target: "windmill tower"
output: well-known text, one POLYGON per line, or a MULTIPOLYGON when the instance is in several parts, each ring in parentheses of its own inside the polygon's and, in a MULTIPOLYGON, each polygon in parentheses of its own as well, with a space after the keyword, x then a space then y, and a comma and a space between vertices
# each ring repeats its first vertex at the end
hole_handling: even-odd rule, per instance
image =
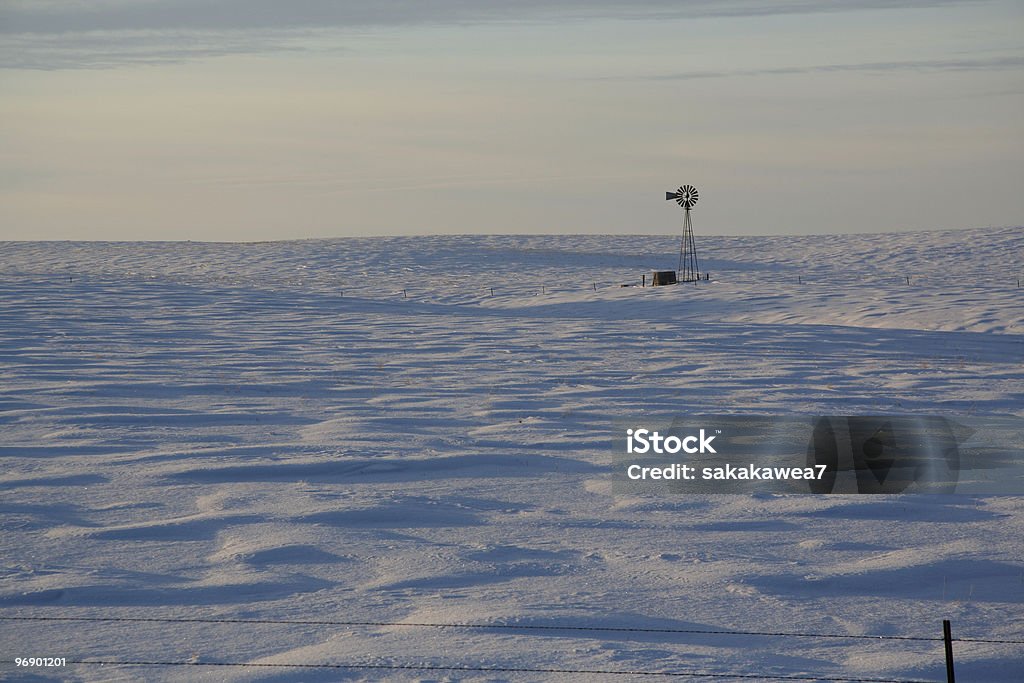
POLYGON ((674 192, 666 192, 666 200, 675 200, 684 210, 684 217, 682 238, 680 248, 677 272, 677 278, 679 282, 697 282, 700 278, 699 267, 696 254, 690 211, 698 199, 698 192, 694 186, 688 184, 680 187, 674 192))

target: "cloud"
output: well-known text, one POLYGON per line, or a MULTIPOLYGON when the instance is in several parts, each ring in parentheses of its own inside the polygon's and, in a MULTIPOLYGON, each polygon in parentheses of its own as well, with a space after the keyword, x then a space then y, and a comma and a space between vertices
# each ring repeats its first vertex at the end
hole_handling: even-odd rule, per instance
POLYGON ((305 50, 297 31, 284 34, 277 32, 255 31, 213 32, 93 31, 73 35, 63 34, 19 34, 5 38, 0 51, 0 67, 12 69, 52 70, 75 69, 109 69, 131 64, 136 65, 171 63, 237 54, 268 53, 305 50))
POLYGON ((899 2, 880 0, 687 0, 640 0, 628 3, 612 0, 518 0, 500 3, 474 0, 294 0, 285 3, 278 0, 94 0, 87 2, 72 0, 12 0, 0 12, 0 33, 58 33, 88 31, 203 30, 275 29, 440 23, 607 17, 612 18, 744 16, 816 12, 852 11, 865 9, 929 7, 954 4, 965 4, 965 0, 906 0, 899 2))
POLYGON ((900 4, 881 0, 687 0, 638 0, 630 3, 608 0, 519 0, 500 3, 460 0, 257 0, 9 0, 0 7, 0 35, 5 36, 0 53, 0 68, 35 69, 108 68, 126 64, 143 64, 206 58, 220 55, 306 49, 300 44, 307 32, 372 26, 449 25, 506 22, 554 22, 597 18, 636 19, 762 16, 766 15, 963 4, 963 0, 906 0, 900 4))
MULTIPOLYGON (((849 72, 939 71, 970 71, 1011 69, 1024 67, 1024 56, 1004 56, 981 59, 950 59, 916 60, 818 65, 735 70, 701 70, 636 77, 628 77, 629 80, 658 80, 662 81, 685 80, 746 76, 849 72)), ((610 76, 608 80, 621 80, 627 77, 616 78, 610 76)))

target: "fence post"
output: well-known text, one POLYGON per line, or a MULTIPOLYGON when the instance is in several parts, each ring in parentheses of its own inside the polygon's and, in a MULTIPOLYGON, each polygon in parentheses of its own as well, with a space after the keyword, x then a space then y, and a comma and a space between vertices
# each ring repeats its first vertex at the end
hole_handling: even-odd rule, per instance
POLYGON ((951 630, 951 624, 950 620, 943 620, 943 634, 945 650, 945 656, 947 676, 947 683, 955 683, 951 630))

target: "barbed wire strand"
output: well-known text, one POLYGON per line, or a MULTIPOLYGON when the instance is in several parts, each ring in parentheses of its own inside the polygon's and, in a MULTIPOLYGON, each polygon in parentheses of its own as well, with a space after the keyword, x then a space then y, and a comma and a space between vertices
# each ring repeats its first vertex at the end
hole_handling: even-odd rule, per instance
MULTIPOLYGON (((163 617, 121 617, 0 615, 0 621, 40 621, 194 623, 256 624, 359 627, 364 626, 469 629, 523 630, 660 633, 671 634, 720 635, 734 635, 836 639, 925 641, 943 641, 942 637, 890 635, 827 634, 817 633, 690 629, 642 627, 585 626, 577 625, 533 625, 464 623, 406 622, 319 620, 305 620, 163 617)), ((953 642, 1001 644, 1024 644, 1024 640, 967 638, 953 638, 953 642)))
MULTIPOLYGON (((678 677, 697 677, 727 679, 745 679, 803 681, 822 681, 830 683, 940 683, 934 680, 834 677, 807 675, 788 675, 752 674, 694 671, 661 671, 507 667, 496 666, 492 667, 456 665, 376 664, 310 663, 305 664, 283 663, 202 662, 180 661, 160 661, 66 660, 66 664, 83 665, 138 666, 197 666, 220 667, 259 667, 382 670, 453 671, 493 673, 548 673, 678 677)), ((14 664, 14 661, 0 661, 3 664, 14 664)))

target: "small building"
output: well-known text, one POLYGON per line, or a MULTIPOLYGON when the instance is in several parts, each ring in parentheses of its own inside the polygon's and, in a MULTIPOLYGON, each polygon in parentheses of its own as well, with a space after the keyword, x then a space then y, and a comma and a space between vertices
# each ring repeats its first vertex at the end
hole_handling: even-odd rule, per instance
POLYGON ((652 275, 652 286, 658 286, 676 284, 677 282, 677 273, 674 271, 654 271, 652 275))

